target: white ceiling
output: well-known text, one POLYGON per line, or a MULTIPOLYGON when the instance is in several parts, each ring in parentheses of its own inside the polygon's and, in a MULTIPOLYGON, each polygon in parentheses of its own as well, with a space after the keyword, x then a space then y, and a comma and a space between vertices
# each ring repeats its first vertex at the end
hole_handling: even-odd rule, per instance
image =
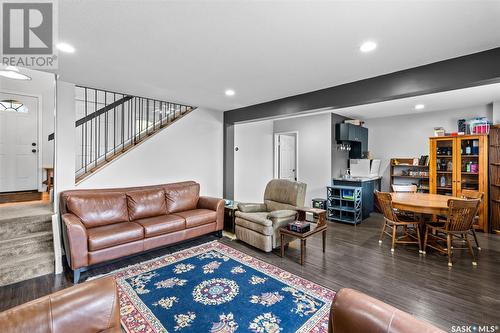
POLYGON ((495 101, 500 101, 500 83, 493 84, 438 93, 419 96, 363 105, 333 110, 333 113, 339 114, 350 118, 366 120, 365 119, 385 117, 431 112, 435 112, 443 110, 461 109, 464 108, 489 104, 495 101), (424 104, 425 108, 421 110, 414 110, 416 104, 424 104))
POLYGON ((153 97, 221 110, 227 110, 345 83, 497 47, 500 43, 500 1, 477 0, 457 1, 436 0, 366 1, 252 1, 235 0, 217 1, 187 0, 171 1, 59 0, 59 39, 74 45, 77 50, 74 54, 60 54, 58 72, 63 80, 79 84, 153 97), (368 39, 378 42, 378 50, 369 54, 360 54, 359 44, 368 39), (233 88, 237 94, 230 98, 223 95, 226 88, 233 88))

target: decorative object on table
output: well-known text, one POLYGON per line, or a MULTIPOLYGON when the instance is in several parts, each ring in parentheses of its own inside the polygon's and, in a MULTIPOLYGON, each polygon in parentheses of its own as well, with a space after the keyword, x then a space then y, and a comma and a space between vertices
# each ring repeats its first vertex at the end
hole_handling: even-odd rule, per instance
POLYGON ((359 224, 362 220, 362 187, 342 186, 333 186, 327 187, 327 218, 332 221, 343 222, 353 224, 359 224))
POLYGON ((454 137, 431 137, 429 141, 430 157, 429 176, 430 193, 442 194, 456 197, 460 197, 461 191, 465 189, 472 190, 485 193, 485 200, 481 203, 479 211, 479 219, 476 220, 475 228, 487 232, 488 230, 488 166, 488 136, 484 134, 477 135, 465 135, 454 137))
POLYGON ((236 203, 232 200, 226 199, 224 200, 225 202, 225 206, 234 206, 235 204, 236 203))
POLYGON ((392 202, 392 197, 390 193, 381 192, 377 192, 376 195, 378 201, 382 209, 384 217, 384 223, 379 240, 379 244, 382 244, 382 242, 384 235, 390 236, 392 240, 391 252, 394 252, 396 244, 416 244, 419 248, 419 253, 422 253, 420 229, 419 228, 420 221, 416 219, 401 220, 401 216, 397 214, 392 202), (402 235, 398 234, 398 226, 402 232, 402 235), (388 233, 387 228, 392 231, 388 233))
POLYGON ((289 223, 288 222, 287 228, 288 230, 300 233, 304 233, 310 231, 310 223, 305 221, 294 221, 289 223))
POLYGON ((493 232, 500 234, 500 123, 491 127, 489 139, 489 164, 490 176, 489 181, 490 187, 489 187, 491 211, 491 228, 493 232))
POLYGON ((313 198, 312 201, 312 207, 314 208, 326 210, 326 204, 327 200, 326 199, 318 198, 313 198))
POLYGON ((427 192, 429 189, 429 173, 428 169, 429 157, 428 155, 424 155, 418 158, 418 163, 414 165, 415 158, 407 157, 409 158, 392 158, 390 161, 390 174, 391 178, 390 183, 391 187, 395 185, 404 185, 413 184, 417 185, 417 190, 420 192, 427 192))
POLYGON ((235 222, 235 234, 238 239, 267 252, 279 246, 278 233, 279 228, 286 226, 288 222, 296 220, 297 208, 304 206, 305 197, 307 185, 303 183, 282 179, 272 179, 266 186, 264 194, 264 203, 258 204, 251 203, 247 204, 241 203, 238 204, 238 211, 235 212, 236 217, 235 222))
POLYGON ((430 247, 448 255, 448 266, 452 267, 452 249, 454 251, 461 248, 457 246, 453 246, 453 238, 458 236, 465 240, 473 259, 472 263, 475 267, 477 264, 473 248, 468 237, 469 232, 473 226, 474 220, 476 216, 481 202, 477 199, 462 200, 460 199, 450 199, 448 202, 448 208, 447 219, 444 225, 439 224, 437 225, 427 224, 423 252, 425 255, 427 247, 430 247), (439 242, 443 242, 444 240, 446 243, 446 247, 442 246, 439 242), (432 243, 427 240, 436 241, 432 243))
POLYGON ((300 264, 303 265, 304 261, 306 241, 309 237, 322 232, 322 249, 325 253, 327 224, 326 219, 326 211, 321 209, 312 208, 304 207, 298 208, 297 222, 305 222, 307 212, 314 215, 316 222, 316 226, 310 230, 306 232, 298 232, 290 230, 284 227, 279 229, 281 250, 280 252, 282 258, 284 256, 285 245, 295 239, 299 239, 301 246, 301 251, 300 264))
POLYGON ((122 325, 127 332, 231 332, 249 330, 255 332, 327 332, 330 305, 335 293, 328 289, 217 242, 211 242, 116 271, 110 274, 116 279, 121 309, 120 313, 122 325))

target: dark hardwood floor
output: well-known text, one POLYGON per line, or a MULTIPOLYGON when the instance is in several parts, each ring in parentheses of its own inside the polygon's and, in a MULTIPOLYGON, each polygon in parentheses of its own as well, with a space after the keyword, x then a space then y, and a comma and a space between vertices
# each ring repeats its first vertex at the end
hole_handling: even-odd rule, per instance
MULTIPOLYGON (((264 253, 241 242, 223 238, 221 242, 305 278, 335 290, 345 287, 357 289, 438 326, 447 331, 451 331, 451 325, 487 324, 500 326, 500 236, 479 234, 479 241, 482 248, 478 256, 478 267, 472 267, 470 254, 463 250, 456 250, 454 254, 454 266, 448 269, 446 257, 429 250, 426 256, 418 255, 418 248, 411 246, 397 246, 394 255, 390 251, 390 241, 388 237, 380 247, 378 240, 382 219, 377 213, 372 216, 356 227, 349 225, 330 223, 327 235, 327 249, 324 255, 321 251, 321 234, 308 241, 304 267, 298 264, 300 254, 298 242, 292 243, 286 253, 286 258, 281 258, 276 253, 264 253)), ((0 288, 0 311, 72 285, 69 273, 57 276, 49 275, 0 288)), ((97 267, 83 274, 83 278, 109 272, 113 270, 216 239, 213 235, 97 267)))

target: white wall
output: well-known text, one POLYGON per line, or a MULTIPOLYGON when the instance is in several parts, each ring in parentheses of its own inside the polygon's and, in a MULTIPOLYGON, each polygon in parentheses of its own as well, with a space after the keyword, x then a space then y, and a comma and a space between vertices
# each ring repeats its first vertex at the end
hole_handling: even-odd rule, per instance
POLYGON ((74 134, 75 128, 75 111, 74 113, 75 88, 74 84, 57 81, 57 104, 55 128, 56 132, 55 141, 55 161, 54 188, 54 210, 56 213, 52 219, 52 223, 54 242, 55 264, 55 270, 56 274, 62 273, 62 247, 60 223, 58 216, 58 201, 60 192, 74 187, 75 175, 74 155, 75 153, 75 138, 74 134))
POLYGON ((331 182, 331 144, 332 140, 331 121, 331 113, 317 115, 284 119, 274 121, 274 133, 294 131, 298 131, 298 180, 307 184, 307 188, 305 205, 310 207, 312 198, 326 198, 326 188, 331 182))
POLYGON ((390 170, 389 164, 392 157, 416 157, 429 154, 429 137, 433 136, 433 128, 441 126, 445 128, 449 132, 457 130, 457 120, 464 118, 470 118, 478 116, 485 116, 492 120, 492 109, 491 104, 481 106, 458 109, 422 113, 380 118, 366 119, 365 124, 369 132, 369 149, 373 156, 381 160, 382 190, 389 191, 390 184, 390 180, 389 176, 390 170))
POLYGON ((263 202, 263 197, 265 186, 273 177, 273 120, 266 120, 266 121, 238 124, 234 125, 234 143, 238 150, 234 152, 234 200, 244 202, 263 202))
POLYGON ((494 101, 492 105, 493 111, 493 124, 500 124, 500 101, 494 101))
POLYGON ((221 112, 204 109, 197 109, 182 119, 147 140, 127 153, 123 155, 77 185, 76 188, 97 188, 118 187, 157 184, 189 180, 200 182, 202 195, 222 197, 223 171, 223 116, 221 112))

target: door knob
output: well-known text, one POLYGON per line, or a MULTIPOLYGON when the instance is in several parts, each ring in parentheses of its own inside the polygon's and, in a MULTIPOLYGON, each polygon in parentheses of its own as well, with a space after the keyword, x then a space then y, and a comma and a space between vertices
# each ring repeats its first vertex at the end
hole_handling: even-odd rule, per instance
POLYGON ((38 151, 36 149, 32 149, 32 153, 36 153, 38 151))
POLYGON ((30 145, 34 146, 38 145, 34 142, 30 145))

